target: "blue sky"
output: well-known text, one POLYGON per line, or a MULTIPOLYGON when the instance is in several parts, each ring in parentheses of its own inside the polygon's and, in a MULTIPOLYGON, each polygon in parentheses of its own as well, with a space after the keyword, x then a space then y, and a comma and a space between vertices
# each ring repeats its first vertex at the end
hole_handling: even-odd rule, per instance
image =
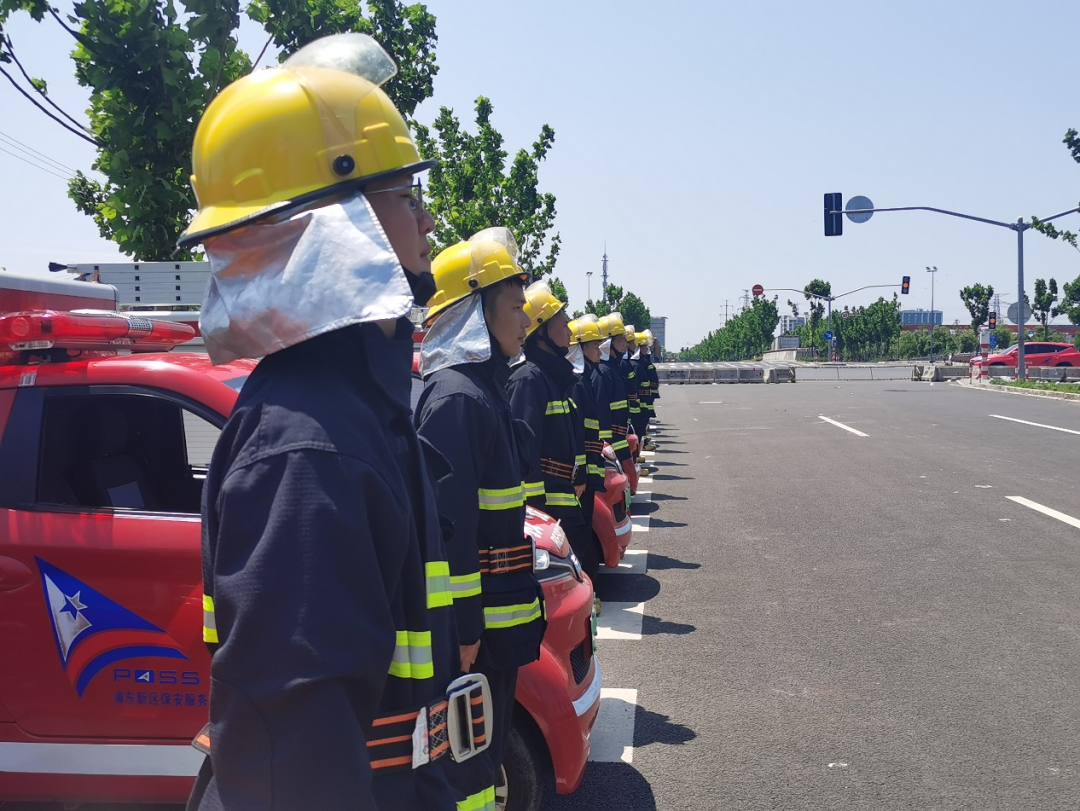
MULTIPOLYGON (((760 2, 516 2, 429 0, 440 34, 435 96, 421 107, 417 117, 429 122, 444 104, 469 121, 476 95, 490 96, 509 150, 531 144, 544 122, 556 129, 556 144, 541 171, 541 188, 556 194, 563 248, 556 273, 567 285, 575 309, 585 300, 588 270, 596 296, 605 241, 612 281, 640 294, 655 315, 667 315, 669 347, 691 345, 720 324, 725 300, 733 307, 751 286, 801 288, 815 276, 831 281, 836 294, 868 284, 899 284, 902 274, 913 278, 904 306, 930 308, 930 265, 937 265, 935 303, 949 323, 968 320, 957 290, 973 282, 991 283, 1008 303, 1017 299, 1015 233, 930 213, 881 213, 862 226, 846 222, 844 237, 827 239, 822 234, 822 193, 865 194, 879 206, 930 205, 999 220, 1056 213, 1080 205, 1080 170, 1060 141, 1069 126, 1080 128, 1075 62, 1080 5, 1049 1, 1031 9, 1003 2, 805 3, 760 2)), ((0 151, 5 193, 0 194, 0 266, 22 272, 41 272, 49 262, 117 261, 121 256, 67 200, 65 182, 0 151)), ((71 168, 89 168, 93 149, 43 117, 5 83, 0 88, 0 130, 71 168)), ((71 77, 68 43, 57 27, 22 19, 8 28, 32 73, 48 78, 54 98, 71 111, 83 109, 86 99, 71 77)), ((1071 280, 1080 275, 1080 252, 1029 233, 1025 261, 1028 294, 1037 277, 1071 280)), ((252 51, 262 46, 257 27, 247 26, 242 40, 252 51)), ((869 304, 877 291, 864 291, 838 303, 869 304)), ((1063 224, 1080 231, 1080 215, 1070 215, 1063 224)))

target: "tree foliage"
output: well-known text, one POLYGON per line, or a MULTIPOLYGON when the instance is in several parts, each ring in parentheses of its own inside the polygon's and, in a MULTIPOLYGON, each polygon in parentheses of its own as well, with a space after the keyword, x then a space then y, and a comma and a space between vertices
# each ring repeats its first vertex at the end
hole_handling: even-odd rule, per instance
POLYGON ((1033 310, 1037 321, 1041 324, 1040 340, 1049 340, 1048 321, 1055 309, 1054 305, 1058 297, 1058 289, 1056 280, 1052 277, 1048 282, 1040 278, 1035 281, 1035 294, 1033 302, 1033 310))
POLYGON ((960 290, 960 297, 972 318, 971 327, 973 331, 977 331, 983 323, 988 320, 990 309, 990 302, 994 293, 994 288, 988 285, 974 284, 960 290))
POLYGON ((1080 325, 1080 275, 1071 282, 1063 283, 1060 305, 1053 310, 1053 316, 1064 315, 1072 325, 1080 325))
MULTIPOLYGON (((1080 251, 1077 234, 1066 230, 1057 229, 1051 222, 1041 222, 1038 218, 1033 216, 1032 221, 1034 228, 1052 239, 1059 239, 1080 251)), ((1080 164, 1080 132, 1070 127, 1062 141, 1066 146, 1075 162, 1080 164)))
POLYGON ((815 278, 804 287, 804 297, 810 302, 808 310, 808 323, 811 340, 808 345, 813 345, 813 338, 817 326, 820 322, 825 312, 825 302, 820 297, 828 298, 831 294, 831 283, 815 278))
POLYGON ((618 312, 622 315, 624 324, 633 325, 636 330, 640 331, 651 327, 651 312, 642 299, 632 292, 626 291, 620 286, 609 284, 604 291, 604 297, 598 300, 587 300, 584 312, 593 313, 601 317, 612 312, 618 312))
POLYGON ((425 191, 426 202, 436 222, 433 238, 437 251, 458 242, 487 227, 504 226, 512 231, 520 247, 519 263, 537 279, 552 273, 561 247, 561 236, 557 233, 549 237, 556 216, 555 195, 538 191, 539 164, 545 159, 554 142, 555 131, 545 123, 531 149, 519 149, 507 169, 503 137, 491 122, 493 107, 490 100, 482 96, 476 100, 476 134, 465 131, 451 109, 443 107, 431 127, 415 125, 418 148, 424 157, 438 162, 429 174, 425 191))
MULTIPOLYGON (((839 313, 834 313, 832 329, 836 343, 836 349, 843 361, 870 361, 892 356, 897 350, 894 342, 901 334, 898 297, 894 294, 891 300, 880 298, 871 305, 845 309, 839 313), (844 318, 844 312, 848 312, 848 317, 844 318)), ((824 351, 828 348, 822 334, 815 332, 810 323, 796 329, 793 334, 800 336, 800 345, 817 347, 824 351)))
POLYGON ((697 345, 680 353, 679 360, 707 361, 737 361, 760 357, 769 347, 775 330, 780 320, 776 298, 755 297, 750 305, 720 328, 711 332, 697 345))
MULTIPOLYGON (((95 144, 98 154, 91 168, 105 177, 101 182, 79 170, 69 184, 69 195, 78 209, 93 219, 103 237, 116 243, 122 252, 143 260, 187 259, 191 253, 174 248, 197 203, 189 183, 192 144, 199 117, 219 89, 252 69, 252 59, 238 47, 239 0, 184 0, 182 12, 172 0, 81 0, 74 5, 75 16, 63 18, 43 0, 0 0, 0 62, 16 67, 26 86, 24 95, 56 121, 95 144), (85 122, 59 109, 48 97, 47 85, 27 74, 3 25, 11 14, 21 10, 40 22, 48 18, 66 30, 75 45, 71 54, 77 81, 91 92, 85 122)), ((399 65, 399 73, 385 88, 406 115, 431 94, 435 72, 435 19, 421 3, 406 6, 397 0, 370 0, 365 4, 343 0, 253 0, 245 12, 264 27, 285 56, 320 35, 358 30, 375 36, 399 65)), ((0 69, 18 88, 13 72, 0 63, 0 69)))

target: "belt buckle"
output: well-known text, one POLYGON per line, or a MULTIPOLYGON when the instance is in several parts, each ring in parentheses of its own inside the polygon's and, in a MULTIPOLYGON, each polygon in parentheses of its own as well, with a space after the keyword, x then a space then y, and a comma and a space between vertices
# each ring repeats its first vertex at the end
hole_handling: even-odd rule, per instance
POLYGON ((485 675, 478 673, 470 673, 462 676, 451 682, 447 688, 446 697, 448 703, 447 714, 447 727, 450 743, 449 754, 455 762, 463 762, 484 751, 490 746, 493 711, 489 684, 485 675), (484 740, 477 744, 474 726, 474 713, 472 708, 478 699, 483 712, 484 740))

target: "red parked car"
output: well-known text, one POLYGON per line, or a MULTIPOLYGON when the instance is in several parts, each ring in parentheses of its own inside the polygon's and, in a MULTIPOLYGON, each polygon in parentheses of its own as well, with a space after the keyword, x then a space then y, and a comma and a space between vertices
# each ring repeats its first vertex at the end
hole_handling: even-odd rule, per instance
MULTIPOLYGON (((0 618, 0 648, 8 653, 0 673, 0 802, 19 800, 77 802, 184 802, 203 758, 189 742, 207 720, 210 658, 201 637, 200 497, 213 444, 255 362, 238 361, 213 367, 206 355, 185 352, 141 354, 139 349, 165 348, 192 335, 187 326, 120 317, 118 315, 37 314, 0 316, 0 618), (137 354, 118 355, 117 346, 135 350, 137 354)), ((525 530, 537 541, 536 571, 545 589, 549 625, 540 659, 522 670, 517 692, 518 705, 499 798, 504 808, 536 810, 549 764, 560 794, 577 789, 589 754, 588 737, 598 710, 602 674, 593 652, 593 591, 557 524, 542 514, 532 513, 525 530)), ((50 282, 63 287, 85 287, 81 282, 50 282)))
MULTIPOLYGON (((1025 342, 1025 365, 1032 367, 1080 367, 1080 352, 1072 344, 1055 342, 1025 342)), ((1014 345, 1005 351, 989 355, 985 360, 979 357, 972 360, 971 364, 977 366, 1004 367, 1018 368, 1018 346, 1014 345)))

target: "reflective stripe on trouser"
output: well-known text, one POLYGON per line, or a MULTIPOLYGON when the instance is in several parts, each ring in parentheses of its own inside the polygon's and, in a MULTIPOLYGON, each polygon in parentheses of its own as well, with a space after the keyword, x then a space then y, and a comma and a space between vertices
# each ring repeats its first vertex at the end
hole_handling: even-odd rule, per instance
POLYGON ((613 451, 617 451, 623 449, 628 449, 628 441, 625 439, 621 439, 611 444, 613 451))
POLYGON ((491 607, 484 607, 485 629, 491 629, 508 628, 526 624, 542 618, 543 612, 539 599, 538 597, 530 603, 491 607))
POLYGON ((479 488, 478 492, 479 506, 480 510, 500 510, 517 508, 523 505, 525 500, 523 485, 520 484, 514 487, 502 489, 493 489, 479 488))
POLYGON ((570 409, 568 401, 562 400, 564 401, 549 401, 546 406, 545 415, 570 414, 570 409))
POLYGON ((427 679, 434 677, 433 658, 430 631, 415 632, 411 631, 396 631, 396 645, 389 671, 389 674, 400 678, 427 679))
POLYGON ((529 499, 543 496, 545 492, 545 484, 541 481, 539 482, 529 482, 523 483, 523 490, 525 498, 529 499))
POLYGON ((609 410, 613 411, 625 409, 628 407, 628 403, 626 399, 618 401, 612 401, 609 406, 609 410))
POLYGON ((453 591, 448 561, 430 561, 425 564, 427 591, 427 605, 428 609, 450 606, 453 600, 453 591))
POLYGON ((582 453, 575 456, 575 464, 578 468, 585 466, 587 461, 586 454, 582 453))
POLYGON ((605 476, 605 470, 597 465, 589 464, 587 470, 588 474, 598 476, 602 478, 606 477, 605 476))
POLYGON ((495 802, 495 788, 492 786, 478 793, 471 795, 464 800, 458 801, 456 804, 457 811, 495 811, 496 807, 495 802))
POLYGON ((480 571, 464 575, 452 575, 449 579, 453 599, 457 600, 477 596, 481 594, 481 582, 480 571))
POLYGON ((576 507, 579 503, 574 493, 555 493, 547 492, 545 498, 545 502, 547 506, 554 507, 576 507))
POLYGON ((203 616, 203 641, 209 643, 218 643, 219 641, 214 610, 214 602, 211 596, 204 594, 202 598, 203 616))

